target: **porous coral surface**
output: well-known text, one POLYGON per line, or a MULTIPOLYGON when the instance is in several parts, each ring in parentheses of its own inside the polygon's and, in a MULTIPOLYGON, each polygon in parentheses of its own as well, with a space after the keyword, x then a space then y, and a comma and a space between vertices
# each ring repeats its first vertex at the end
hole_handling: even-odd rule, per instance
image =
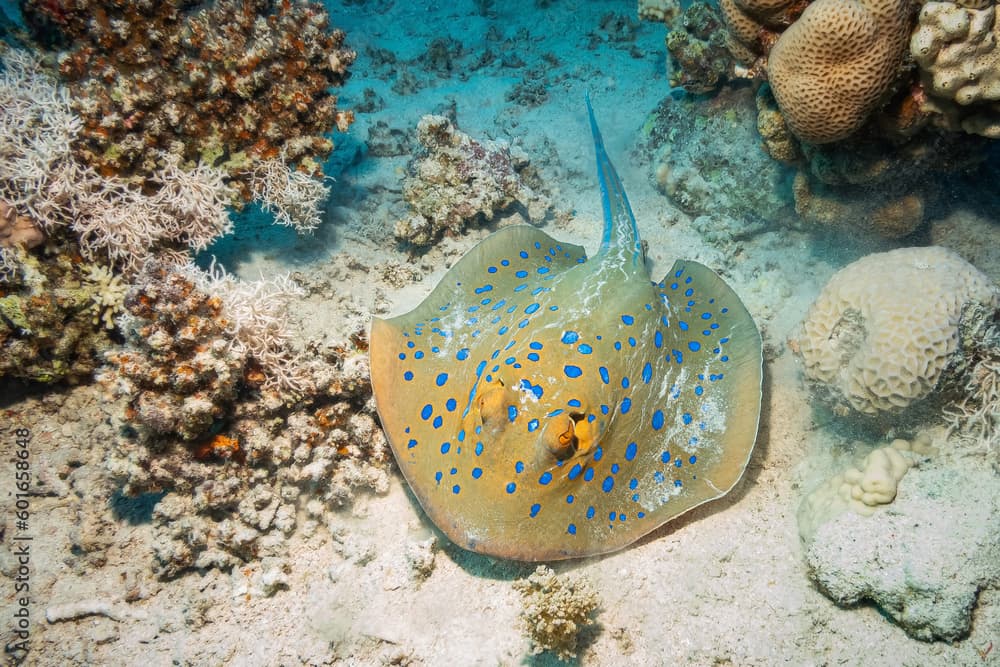
POLYGON ((909 0, 815 0, 781 36, 771 49, 768 60, 768 77, 779 105, 793 132, 802 140, 814 143, 825 143, 845 138, 857 130, 877 107, 895 79, 909 39, 909 0))
POLYGON ((973 8, 967 3, 929 2, 920 10, 918 25, 910 40, 910 52, 920 67, 925 89, 933 98, 927 105, 943 114, 947 123, 957 129, 995 139, 1000 138, 1000 28, 996 21, 996 6, 991 3, 973 3, 980 8, 973 8))
POLYGON ((984 275, 951 251, 938 247, 900 249, 869 255, 845 267, 832 277, 809 310, 796 344, 807 379, 813 388, 838 411, 854 410, 866 415, 898 411, 928 395, 934 389, 959 345, 959 319, 964 305, 976 301, 996 307, 1000 302, 1000 290, 984 275))

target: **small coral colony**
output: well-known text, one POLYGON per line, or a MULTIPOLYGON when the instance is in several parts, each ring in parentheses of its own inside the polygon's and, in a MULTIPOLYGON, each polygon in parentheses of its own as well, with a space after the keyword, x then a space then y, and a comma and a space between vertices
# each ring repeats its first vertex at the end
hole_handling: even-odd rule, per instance
MULTIPOLYGON (((307 290, 286 276, 248 282, 193 258, 233 229, 233 213, 251 205, 303 234, 318 228, 331 186, 323 171, 333 131, 348 132, 355 115, 338 106, 338 91, 357 56, 322 4, 302 1, 21 0, 22 24, 6 24, 0 86, 0 375, 41 388, 97 382, 121 408, 119 436, 107 461, 113 477, 126 493, 170 492, 160 506, 154 569, 165 579, 193 569, 233 567, 272 549, 296 528, 300 506, 312 517, 350 501, 355 488, 386 489, 389 450, 375 415, 364 332, 338 347, 307 351, 289 327, 288 310, 307 290), (193 530, 194 520, 215 528, 193 530)), ((820 586, 838 601, 873 598, 916 637, 952 639, 969 630, 969 604, 956 623, 907 625, 906 614, 877 584, 853 597, 838 594, 821 549, 846 516, 877 520, 884 505, 904 501, 905 477, 929 462, 946 470, 992 469, 984 483, 996 490, 1000 463, 1000 299, 997 266, 973 265, 998 238, 995 218, 983 236, 945 249, 947 238, 926 230, 963 176, 995 170, 1000 126, 1000 26, 993 1, 915 2, 908 0, 723 0, 717 3, 638 0, 640 18, 666 24, 670 85, 689 94, 669 96, 645 125, 653 180, 709 241, 727 249, 765 228, 744 221, 770 216, 817 239, 868 234, 890 249, 845 265, 824 287, 787 346, 799 361, 817 410, 827 410, 832 420, 900 437, 856 450, 857 462, 805 498, 799 515, 802 538, 820 586), (676 137, 687 121, 748 90, 763 173, 776 177, 740 202, 716 189, 726 176, 715 157, 676 137)), ((571 216, 555 210, 553 190, 521 148, 464 134, 451 117, 427 115, 415 129, 418 142, 401 187, 408 214, 389 222, 386 243, 413 254, 518 210, 534 225, 571 216)), ((542 570, 521 586, 543 608, 542 591, 567 589, 542 570)), ((569 658, 577 639, 536 635, 537 645, 569 658)), ((597 604, 590 590, 575 607, 582 626, 597 604)), ((972 587, 1000 580, 996 568, 972 587)), ((705 123, 738 123, 718 114, 705 123)))

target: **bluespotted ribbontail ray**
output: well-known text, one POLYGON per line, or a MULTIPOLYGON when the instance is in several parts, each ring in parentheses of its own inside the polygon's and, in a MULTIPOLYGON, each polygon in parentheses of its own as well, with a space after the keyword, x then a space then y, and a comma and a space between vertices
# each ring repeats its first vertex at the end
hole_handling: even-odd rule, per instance
POLYGON ((762 348, 759 332, 739 297, 713 272, 697 262, 677 260, 663 281, 651 284, 634 218, 620 180, 607 155, 588 99, 605 219, 599 253, 589 261, 581 247, 557 241, 531 226, 506 226, 477 245, 450 269, 429 296, 409 314, 373 322, 370 341, 372 383, 379 415, 402 473, 428 516, 453 542, 472 551, 516 560, 539 561, 592 555, 620 549, 686 511, 727 493, 742 475, 754 445, 761 406, 762 348))

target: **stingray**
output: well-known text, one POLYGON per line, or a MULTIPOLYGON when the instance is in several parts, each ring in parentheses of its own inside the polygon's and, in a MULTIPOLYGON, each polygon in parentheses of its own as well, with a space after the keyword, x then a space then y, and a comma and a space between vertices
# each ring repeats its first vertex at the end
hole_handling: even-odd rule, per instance
POLYGON ((597 254, 589 260, 583 248, 556 240, 531 225, 504 226, 461 257, 420 306, 401 316, 373 321, 370 339, 371 378, 378 413, 401 471, 426 514, 450 540, 469 550, 497 557, 528 561, 553 560, 611 552, 626 546, 675 517, 727 493, 741 477, 754 446, 761 407, 762 341, 754 321, 734 291, 710 269, 694 261, 677 260, 662 281, 651 282, 633 213, 620 180, 607 154, 588 98, 604 214, 603 236, 597 254))

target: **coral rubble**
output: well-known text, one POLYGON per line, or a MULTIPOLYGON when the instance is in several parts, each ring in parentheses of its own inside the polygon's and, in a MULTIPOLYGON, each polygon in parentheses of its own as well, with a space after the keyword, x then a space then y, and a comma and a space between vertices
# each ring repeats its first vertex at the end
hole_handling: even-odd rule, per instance
POLYGON ((442 116, 429 115, 422 118, 417 127, 417 138, 425 153, 410 164, 410 174, 404 182, 404 197, 415 213, 398 222, 395 229, 396 237, 415 246, 428 246, 445 234, 460 234, 466 227, 486 224, 493 221, 503 212, 515 206, 521 207, 526 218, 533 223, 541 223, 551 213, 552 205, 539 176, 523 151, 502 142, 488 141, 480 142, 459 131, 450 120, 442 116))
POLYGON ((595 613, 600 605, 599 597, 585 580, 571 578, 565 575, 556 575, 548 566, 541 565, 530 576, 514 583, 515 588, 521 593, 524 605, 521 613, 521 617, 532 644, 532 652, 536 655, 549 650, 560 660, 565 661, 576 657, 582 632, 593 626, 595 613))

